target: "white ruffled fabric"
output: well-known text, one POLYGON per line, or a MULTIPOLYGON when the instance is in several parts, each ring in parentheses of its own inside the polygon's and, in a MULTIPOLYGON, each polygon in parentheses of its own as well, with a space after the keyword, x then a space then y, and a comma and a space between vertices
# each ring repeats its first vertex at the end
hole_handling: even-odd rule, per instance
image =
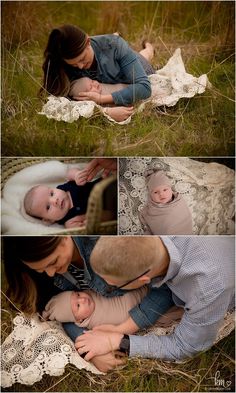
POLYGON ((143 234, 143 230, 137 214, 145 206, 147 199, 147 190, 144 173, 147 168, 155 168, 159 170, 163 170, 170 179, 175 190, 183 196, 187 203, 192 215, 193 225, 193 231, 195 235, 207 235, 234 234, 235 229, 234 214, 235 210, 234 189, 235 174, 234 170, 217 163, 207 163, 198 161, 183 157, 179 158, 174 157, 156 158, 149 158, 145 157, 139 158, 121 158, 119 161, 119 235, 139 235, 143 234))
MULTIPOLYGON (((36 314, 32 318, 28 318, 22 314, 18 314, 13 321, 14 327, 12 332, 6 339, 2 345, 1 385, 4 389, 10 387, 15 383, 20 383, 26 385, 32 385, 41 380, 44 374, 48 374, 52 376, 61 376, 65 371, 66 364, 73 364, 79 369, 85 369, 95 374, 102 374, 93 364, 85 361, 76 351, 73 343, 63 330, 60 323, 53 321, 42 322, 36 314)), ((227 336, 234 328, 234 312, 228 312, 225 317, 216 339, 215 343, 227 336)), ((148 330, 147 334, 165 335, 172 333, 176 325, 176 322, 167 328, 163 328, 154 326, 148 330)))
MULTIPOLYGON (((204 74, 197 78, 192 75, 187 73, 181 55, 181 50, 179 47, 163 68, 155 72, 155 74, 148 76, 151 83, 152 91, 151 97, 138 105, 135 111, 142 111, 147 103, 151 103, 155 107, 162 106, 166 106, 170 107, 176 105, 180 98, 190 98, 197 94, 202 94, 210 84, 206 75, 204 74)), ((91 101, 72 101, 64 97, 49 96, 46 104, 44 104, 40 114, 44 115, 48 118, 71 123, 78 120, 81 117, 89 118, 93 115, 96 108, 110 121, 121 125, 128 124, 131 120, 131 116, 123 122, 117 122, 104 112, 104 108, 91 101)))

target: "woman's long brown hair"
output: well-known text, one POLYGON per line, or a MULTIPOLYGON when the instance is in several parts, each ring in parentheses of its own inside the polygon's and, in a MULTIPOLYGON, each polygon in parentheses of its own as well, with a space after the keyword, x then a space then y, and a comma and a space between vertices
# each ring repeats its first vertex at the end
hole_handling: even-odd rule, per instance
POLYGON ((12 236, 3 238, 3 256, 4 268, 8 284, 7 295, 24 313, 29 314, 35 313, 37 311, 42 311, 49 298, 59 291, 53 286, 53 278, 46 275, 46 273, 39 273, 27 267, 22 261, 29 262, 36 262, 50 255, 58 246, 62 238, 54 236, 37 236, 33 237, 27 236, 12 236))
POLYGON ((44 72, 43 86, 40 90, 40 95, 43 95, 43 93, 52 94, 56 96, 60 95, 64 96, 69 93, 70 86, 70 82, 65 70, 66 62, 65 64, 64 59, 72 59, 80 55, 86 47, 87 39, 86 33, 78 27, 71 25, 63 25, 63 26, 53 29, 49 36, 47 45, 44 53, 43 74, 44 72))

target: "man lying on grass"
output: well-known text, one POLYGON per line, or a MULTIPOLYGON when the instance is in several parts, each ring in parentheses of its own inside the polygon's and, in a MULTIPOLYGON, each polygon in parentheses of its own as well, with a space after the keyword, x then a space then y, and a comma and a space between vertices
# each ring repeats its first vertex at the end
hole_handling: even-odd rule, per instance
MULTIPOLYGON (((158 336, 151 334, 146 336, 126 335, 119 332, 119 326, 104 325, 86 332, 77 338, 75 344, 79 354, 85 356, 85 360, 117 350, 124 352, 131 357, 136 356, 164 359, 173 361, 193 356, 202 351, 210 348, 214 341, 225 314, 233 306, 234 294, 234 239, 230 237, 153 237, 104 237, 100 238, 91 254, 90 262, 93 270, 111 285, 111 291, 121 287, 127 290, 138 288, 146 284, 156 287, 166 284, 172 296, 173 304, 184 307, 184 313, 181 321, 172 334, 165 336, 158 336)), ((136 307, 135 311, 136 315, 130 314, 130 318, 126 321, 128 327, 134 331, 137 327, 134 321, 138 322, 139 328, 142 328, 142 313, 136 307)))

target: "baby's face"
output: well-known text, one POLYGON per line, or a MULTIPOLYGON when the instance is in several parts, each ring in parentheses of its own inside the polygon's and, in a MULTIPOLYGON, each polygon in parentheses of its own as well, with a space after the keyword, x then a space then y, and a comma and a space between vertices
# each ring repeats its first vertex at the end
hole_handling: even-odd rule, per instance
POLYGON ((170 186, 164 185, 160 185, 152 190, 151 195, 151 199, 155 202, 164 204, 169 202, 172 198, 173 192, 170 186))
POLYGON ((34 193, 34 197, 33 198, 31 211, 33 216, 39 217, 43 219, 48 222, 52 223, 61 219, 66 215, 69 210, 73 205, 72 201, 70 197, 70 194, 62 190, 55 188, 50 188, 43 185, 39 185, 36 189, 34 193))
POLYGON ((84 292, 77 292, 73 291, 71 297, 71 305, 72 311, 76 321, 79 322, 89 317, 93 312, 95 308, 95 305, 93 300, 91 296, 87 293, 83 291, 84 292))
POLYGON ((78 93, 85 92, 94 92, 101 93, 101 85, 98 81, 94 80, 91 79, 87 77, 83 77, 78 80, 78 82, 74 82, 72 90, 74 96, 78 95, 78 93))

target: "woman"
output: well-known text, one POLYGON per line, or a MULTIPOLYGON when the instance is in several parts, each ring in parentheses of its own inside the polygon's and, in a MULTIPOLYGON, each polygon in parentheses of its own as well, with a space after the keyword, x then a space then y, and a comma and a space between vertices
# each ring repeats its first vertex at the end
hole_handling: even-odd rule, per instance
MULTIPOLYGON (((54 295, 65 290, 75 290, 88 288, 92 288, 102 294, 107 294, 107 285, 104 280, 95 274, 92 270, 89 263, 89 258, 93 248, 98 238, 86 237, 53 237, 50 236, 46 237, 6 237, 3 239, 4 245, 4 263, 6 276, 8 283, 7 295, 27 314, 32 314, 38 311, 41 312, 49 299, 54 295)), ((103 356, 99 356, 92 360, 94 364, 100 370, 105 372, 125 362, 112 353, 103 356)), ((68 335, 74 340, 84 329, 80 328, 73 323, 65 323, 63 326, 68 335)), ((119 290, 115 294, 122 294, 119 290)))
MULTIPOLYGON (((127 107, 140 100, 147 99, 151 94, 151 87, 147 75, 154 73, 153 68, 141 54, 135 53, 121 37, 115 34, 90 37, 78 27, 71 25, 64 25, 58 28, 53 29, 49 36, 48 42, 44 54, 45 60, 43 66, 44 76, 43 87, 41 91, 45 90, 49 93, 57 96, 61 95, 65 96, 69 93, 71 81, 86 76, 104 83, 124 83, 129 85, 118 92, 114 92, 103 96, 95 92, 89 92, 80 95, 80 100, 91 100, 101 105, 115 105, 119 107, 127 107)), ((126 118, 130 116, 131 108, 123 108, 126 118)))

